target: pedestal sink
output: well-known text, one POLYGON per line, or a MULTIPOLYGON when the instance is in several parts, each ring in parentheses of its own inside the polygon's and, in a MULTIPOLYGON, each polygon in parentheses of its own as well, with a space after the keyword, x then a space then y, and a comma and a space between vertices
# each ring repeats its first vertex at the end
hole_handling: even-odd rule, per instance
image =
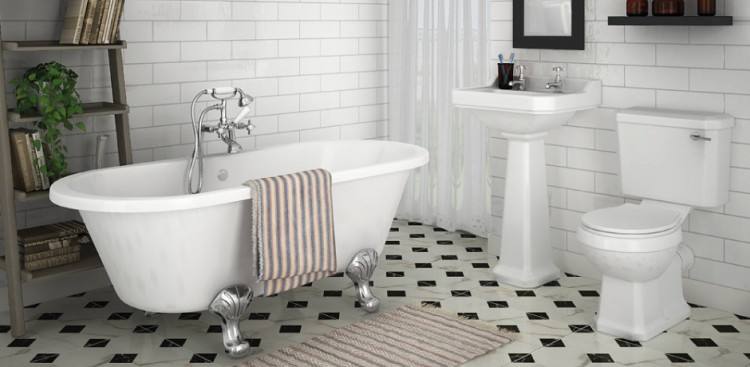
POLYGON ((453 100, 455 107, 472 110, 486 126, 500 130, 503 136, 508 139, 508 147, 502 233, 500 248, 500 260, 493 270, 499 281, 519 288, 535 288, 560 277, 560 271, 554 263, 549 237, 549 216, 544 139, 549 131, 566 123, 579 111, 595 108, 601 104, 601 82, 582 79, 565 79, 563 89, 553 91, 545 88, 547 80, 539 78, 527 78, 525 91, 501 90, 494 87, 459 89, 453 91, 453 100))

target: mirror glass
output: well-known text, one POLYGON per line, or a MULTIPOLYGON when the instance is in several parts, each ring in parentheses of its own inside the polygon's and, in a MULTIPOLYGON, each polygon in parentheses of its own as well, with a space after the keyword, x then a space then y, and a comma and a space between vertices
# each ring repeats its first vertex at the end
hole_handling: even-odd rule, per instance
POLYGON ((529 36, 572 36, 572 0, 524 0, 524 35, 529 36))

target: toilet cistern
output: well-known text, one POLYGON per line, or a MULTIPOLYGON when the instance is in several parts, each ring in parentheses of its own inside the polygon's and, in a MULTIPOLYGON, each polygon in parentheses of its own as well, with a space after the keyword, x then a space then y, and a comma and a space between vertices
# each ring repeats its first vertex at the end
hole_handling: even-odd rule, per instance
POLYGON ((579 111, 595 108, 601 104, 601 81, 581 79, 568 79, 553 90, 546 88, 547 80, 536 77, 525 77, 525 90, 503 90, 492 87, 457 89, 453 91, 453 102, 456 107, 470 110, 488 127, 498 129, 508 141, 508 153, 506 170, 502 236, 500 240, 491 236, 489 240, 489 250, 492 255, 501 255, 493 271, 499 281, 519 288, 535 288, 560 277, 560 270, 555 266, 549 236, 549 212, 544 139, 548 132, 566 123, 579 111))

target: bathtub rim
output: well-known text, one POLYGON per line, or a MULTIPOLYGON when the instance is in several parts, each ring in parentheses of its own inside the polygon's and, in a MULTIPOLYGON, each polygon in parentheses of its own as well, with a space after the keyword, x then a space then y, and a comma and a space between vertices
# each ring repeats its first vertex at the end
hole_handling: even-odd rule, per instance
MULTIPOLYGON (((121 166, 83 172, 68 176, 57 181, 51 186, 49 195, 50 201, 59 206, 81 211, 105 213, 150 213, 197 209, 245 200, 250 198, 249 188, 242 185, 203 193, 196 195, 183 195, 139 197, 126 197, 95 195, 73 189, 71 185, 90 176, 100 174, 106 171, 150 165, 168 165, 177 162, 184 162, 187 158, 174 159, 140 163, 127 166, 121 166)), ((332 144, 342 145, 355 144, 388 145, 397 147, 406 153, 402 159, 339 171, 331 172, 333 184, 342 183, 416 169, 428 163, 429 155, 427 150, 419 146, 393 141, 365 140, 338 140, 287 144, 266 148, 261 150, 280 150, 293 146, 306 145, 310 146, 332 144)), ((207 155, 207 158, 218 157, 226 154, 207 155)), ((251 154, 259 150, 243 152, 238 154, 251 154)))

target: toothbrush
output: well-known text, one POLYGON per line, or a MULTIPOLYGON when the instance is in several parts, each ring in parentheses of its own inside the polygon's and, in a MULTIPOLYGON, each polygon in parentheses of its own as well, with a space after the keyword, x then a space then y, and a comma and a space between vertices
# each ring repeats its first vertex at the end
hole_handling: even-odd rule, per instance
POLYGON ((499 57, 499 61, 501 65, 502 64, 504 63, 504 56, 501 52, 498 57, 499 57))
POLYGON ((511 53, 510 59, 509 63, 513 64, 515 59, 515 53, 511 53))

